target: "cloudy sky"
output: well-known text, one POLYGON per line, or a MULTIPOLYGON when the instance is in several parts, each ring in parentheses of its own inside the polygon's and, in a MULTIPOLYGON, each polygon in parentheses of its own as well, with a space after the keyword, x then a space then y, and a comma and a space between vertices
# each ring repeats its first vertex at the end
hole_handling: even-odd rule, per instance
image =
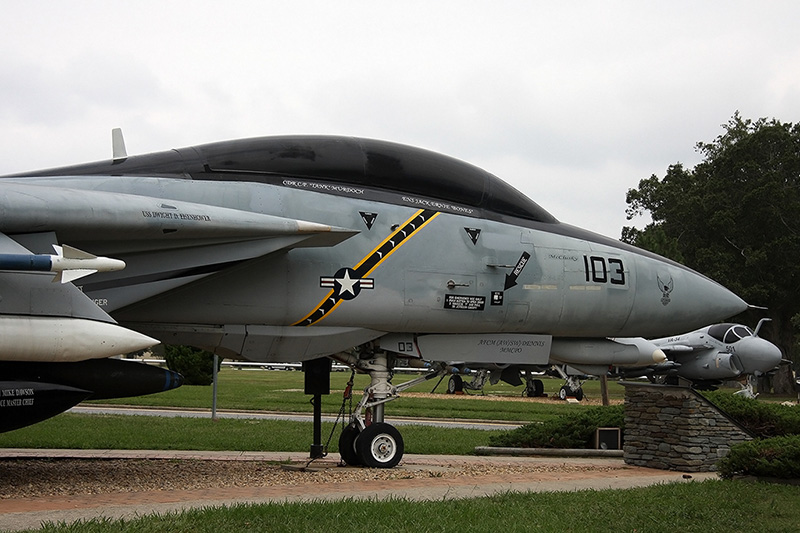
POLYGON ((0 1, 3 29, 0 38, 0 174, 110 158, 110 128, 123 127, 129 155, 233 138, 300 133, 342 134, 391 140, 442 152, 481 166, 517 187, 561 220, 617 238, 625 221, 625 192, 653 173, 662 175, 670 163, 697 164, 696 141, 712 141, 737 109, 744 118, 773 117, 785 122, 800 122, 800 41, 797 37, 800 3, 793 1, 604 1, 587 2, 485 1, 164 1, 0 1))

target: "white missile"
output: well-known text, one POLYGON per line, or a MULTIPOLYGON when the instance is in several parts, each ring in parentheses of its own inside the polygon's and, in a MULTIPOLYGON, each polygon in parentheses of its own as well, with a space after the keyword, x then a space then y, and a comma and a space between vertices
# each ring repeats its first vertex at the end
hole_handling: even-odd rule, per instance
POLYGON ((159 344, 157 340, 113 323, 66 317, 45 317, 3 316, 0 320, 0 361, 70 362, 109 357, 141 350, 159 344))
POLYGON ((591 365, 638 366, 662 363, 668 359, 663 351, 651 342, 640 338, 611 338, 590 340, 576 339, 554 339, 552 343, 551 358, 557 361, 572 365, 591 365))
POLYGON ((68 283, 97 272, 106 272, 122 270, 126 266, 124 261, 91 254, 67 245, 53 245, 57 255, 37 254, 0 254, 0 270, 56 272, 54 282, 68 283))
POLYGON ((52 264, 51 271, 58 272, 58 274, 54 280, 62 283, 66 283, 96 272, 105 272, 116 271, 124 269, 126 265, 124 261, 106 257, 98 256, 88 253, 66 245, 63 246, 53 245, 57 255, 51 257, 52 264))

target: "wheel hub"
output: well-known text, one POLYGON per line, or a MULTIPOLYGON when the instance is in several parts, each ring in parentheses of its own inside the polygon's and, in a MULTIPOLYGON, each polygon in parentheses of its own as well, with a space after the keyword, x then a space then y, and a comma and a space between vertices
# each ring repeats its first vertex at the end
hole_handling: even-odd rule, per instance
POLYGON ((394 455, 396 451, 396 442, 388 435, 381 435, 373 440, 372 447, 373 456, 378 460, 383 462, 390 460, 394 455))

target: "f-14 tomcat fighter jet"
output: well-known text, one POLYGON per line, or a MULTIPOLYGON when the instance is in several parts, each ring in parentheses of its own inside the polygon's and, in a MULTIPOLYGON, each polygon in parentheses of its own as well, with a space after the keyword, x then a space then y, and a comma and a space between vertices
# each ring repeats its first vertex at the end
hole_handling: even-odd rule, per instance
POLYGON ((281 136, 221 142, 129 158, 117 141, 114 159, 5 177, 0 180, 0 228, 3 254, 53 257, 53 244, 86 253, 91 276, 65 284, 51 283, 52 275, 21 264, 2 273, 0 309, 1 359, 51 362, 98 358, 159 341, 201 347, 225 357, 260 361, 297 362, 330 356, 370 375, 372 380, 339 444, 346 461, 376 467, 394 467, 403 455, 403 440, 397 429, 384 422, 384 405, 404 388, 390 383, 397 358, 437 361, 477 361, 543 365, 554 359, 562 363, 604 365, 648 365, 664 361, 664 354, 651 344, 620 344, 607 337, 656 337, 689 330, 740 313, 748 305, 719 284, 675 262, 556 220, 551 214, 492 174, 459 160, 425 150, 384 141, 332 136, 281 136))

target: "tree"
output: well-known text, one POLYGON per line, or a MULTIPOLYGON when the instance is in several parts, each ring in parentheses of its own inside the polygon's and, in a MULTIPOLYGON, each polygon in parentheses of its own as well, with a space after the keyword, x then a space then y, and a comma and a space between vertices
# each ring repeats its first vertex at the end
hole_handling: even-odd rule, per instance
POLYGON ((197 385, 206 386, 213 383, 213 354, 202 350, 187 346, 177 345, 164 345, 165 357, 166 363, 169 369, 179 373, 183 376, 185 385, 197 385))
POLYGON ((649 212, 652 222, 640 230, 634 227, 623 227, 622 240, 681 262, 727 286, 751 304, 769 307, 768 314, 773 320, 771 340, 781 347, 786 357, 796 360, 795 324, 800 324, 800 160, 800 124, 782 123, 774 119, 743 120, 737 111, 723 128, 725 132, 710 143, 699 142, 696 147, 704 159, 691 170, 677 164, 669 166, 663 180, 654 175, 640 181, 638 188, 629 190, 626 198, 628 219, 649 212))

